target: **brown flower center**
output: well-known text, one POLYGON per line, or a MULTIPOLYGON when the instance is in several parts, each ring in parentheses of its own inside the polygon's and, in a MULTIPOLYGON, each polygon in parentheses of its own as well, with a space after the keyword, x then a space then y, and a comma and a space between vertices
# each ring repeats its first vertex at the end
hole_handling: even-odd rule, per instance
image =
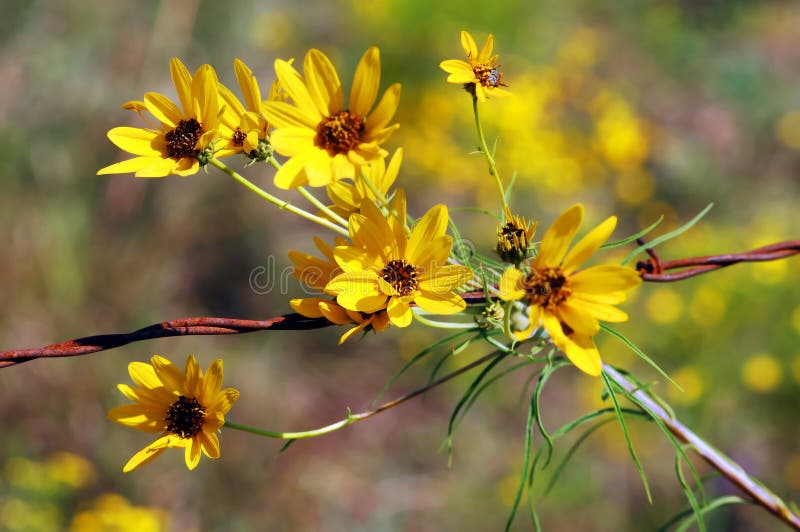
POLYGON ((344 154, 356 148, 359 144, 366 128, 364 118, 354 113, 345 110, 323 119, 316 128, 315 145, 320 148, 327 151, 332 157, 338 154, 344 154))
POLYGON ((380 276, 402 295, 404 296, 413 292, 418 288, 419 282, 417 278, 418 274, 416 267, 410 264, 405 260, 392 260, 380 271, 380 276))
POLYGON ((566 278, 559 267, 550 267, 536 270, 526 276, 523 281, 523 286, 526 292, 526 296, 532 304, 551 310, 554 310, 558 305, 566 300, 571 295, 572 291, 569 286, 566 278))
POLYGON ((165 134, 167 152, 168 156, 177 159, 188 157, 194 157, 197 153, 195 149, 196 144, 204 131, 202 125, 194 118, 190 118, 185 120, 181 120, 175 128, 165 134))
POLYGON ((482 63, 473 66, 473 71, 477 80, 485 87, 489 87, 506 86, 501 80, 502 75, 497 67, 482 63))
POLYGON ((247 136, 241 128, 237 127, 234 132, 232 136, 232 143, 238 147, 243 146, 245 140, 247 136))
POLYGON ((188 398, 184 396, 179 396, 179 398, 170 406, 164 419, 168 424, 166 430, 183 438, 191 438, 201 431, 205 418, 205 408, 194 398, 188 398))

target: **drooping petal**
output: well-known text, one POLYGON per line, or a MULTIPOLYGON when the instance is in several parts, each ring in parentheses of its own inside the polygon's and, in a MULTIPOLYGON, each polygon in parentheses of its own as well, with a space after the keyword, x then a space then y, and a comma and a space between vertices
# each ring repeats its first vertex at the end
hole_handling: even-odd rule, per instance
POLYGON ((185 448, 185 462, 187 467, 190 471, 195 469, 199 463, 201 455, 202 447, 196 436, 195 438, 190 439, 188 444, 185 448))
MULTIPOLYGON (((143 169, 151 166, 155 163, 161 161, 162 157, 134 157, 134 158, 115 163, 98 170, 97 175, 129 173, 136 173, 143 169)), ((163 177, 168 174, 166 174, 157 177, 163 177)))
POLYGON ((564 211, 553 223, 544 234, 536 261, 536 268, 554 267, 558 266, 565 254, 574 236, 582 222, 584 211, 582 204, 576 204, 564 211))
POLYGON ((138 452, 127 462, 123 468, 123 472, 125 473, 129 472, 150 462, 156 458, 168 448, 170 443, 174 436, 170 435, 165 435, 138 452))
POLYGON ((386 308, 387 313, 392 324, 401 328, 409 326, 413 318, 411 309, 407 301, 403 298, 393 297, 386 308))
POLYGON ((345 325, 350 324, 354 321, 348 312, 334 301, 326 300, 321 300, 318 304, 319 310, 324 317, 333 323, 340 325, 345 325))
POLYGON ((312 318, 320 318, 324 316, 319 307, 319 303, 324 300, 321 298, 305 298, 303 299, 294 299, 290 300, 290 305, 293 310, 305 317, 312 318))
POLYGON ((613 232, 616 226, 617 220, 616 216, 611 216, 582 238, 569 252, 564 259, 562 266, 562 270, 567 276, 580 266, 584 261, 598 250, 608 239, 613 232))
POLYGON ((166 412, 166 408, 150 408, 137 403, 116 406, 108 412, 108 418, 117 423, 145 432, 154 433, 161 432, 166 429, 166 424, 163 418, 166 412))
POLYGON ((576 303, 570 298, 558 305, 557 314, 561 321, 565 323, 577 333, 590 336, 596 334, 599 330, 599 324, 597 320, 581 303, 576 303))
POLYGON ((341 335, 338 341, 338 344, 341 345, 350 338, 357 333, 365 329, 370 324, 370 320, 364 320, 355 327, 353 327, 341 335))
POLYGON ((164 136, 162 133, 152 130, 130 127, 117 127, 110 130, 107 134, 109 140, 124 151, 137 155, 151 157, 165 157, 164 153, 158 149, 157 139, 164 136))
POLYGON ((543 312, 541 316, 542 322, 554 343, 578 369, 592 376, 599 376, 602 370, 602 362, 598 351, 591 337, 574 334, 569 337, 565 335, 557 317, 548 312, 543 312))

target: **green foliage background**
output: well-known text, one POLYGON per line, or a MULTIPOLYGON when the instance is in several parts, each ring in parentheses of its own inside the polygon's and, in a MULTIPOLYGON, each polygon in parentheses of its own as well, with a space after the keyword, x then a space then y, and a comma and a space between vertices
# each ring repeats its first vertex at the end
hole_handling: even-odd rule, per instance
MULTIPOLYGON (((122 176, 94 176, 97 169, 123 157, 104 136, 112 126, 137 123, 118 105, 152 90, 172 95, 167 61, 177 55, 192 69, 210 62, 228 86, 235 86, 231 61, 238 56, 253 68, 266 90, 275 57, 300 59, 310 46, 330 54, 347 88, 359 55, 372 44, 381 47, 384 83, 402 82, 401 129, 391 143, 407 150, 400 181, 417 216, 435 202, 497 209, 483 161, 467 154, 475 147, 468 96, 445 83, 439 60, 460 57, 459 30, 468 28, 480 43, 491 31, 513 98, 484 106, 487 135, 496 142, 503 175, 518 174, 513 208, 545 225, 575 201, 587 204, 587 225, 618 213, 620 238, 666 216, 657 235, 687 220, 712 200, 717 206, 694 230, 659 249, 664 259, 739 251, 800 235, 800 49, 796 41, 800 5, 792 2, 567 2, 279 1, 52 2, 7 0, 0 26, 0 287, 0 349, 31 347, 95 333, 126 331, 157 321, 188 316, 268 317, 284 313, 300 289, 287 275, 287 249, 310 249, 315 228, 263 203, 217 171, 154 181, 122 176), (278 271, 275 288, 265 295, 250 290, 249 275, 259 265, 278 271)), ((34 362, 0 371, 0 529, 62 529, 101 492, 122 493, 135 504, 167 510, 173 530, 317 529, 322 530, 492 530, 504 524, 522 458, 525 406, 518 398, 526 375, 505 379, 481 400, 458 432, 453 468, 439 451, 450 411, 466 383, 463 377, 420 400, 316 441, 300 442, 278 458, 279 443, 228 430, 222 434, 223 458, 188 474, 177 451, 134 473, 122 476, 121 466, 149 437, 106 422, 105 411, 123 401, 114 384, 127 381, 126 364, 159 353, 181 363, 193 352, 205 367, 217 356, 225 358, 226 384, 243 392, 230 419, 275 430, 305 430, 343 417, 346 407, 363 410, 392 373, 438 334, 416 326, 336 347, 337 331, 162 339, 85 357, 34 362), (20 482, 19 459, 42 462, 62 450, 91 460, 97 475, 67 497, 20 482), (30 524, 19 516, 48 506, 51 521, 30 524)), ((800 287, 800 260, 740 266, 670 286, 645 285, 627 309, 632 319, 621 329, 685 386, 686 394, 657 385, 684 421, 783 496, 800 497, 800 287)), ((579 452, 552 493, 538 504, 545 529, 652 530, 684 506, 669 446, 654 427, 631 420, 633 438, 654 487, 655 504, 649 506, 617 425, 608 424, 579 452)), ((599 381, 564 370, 553 378, 544 397, 545 421, 553 427, 599 405, 599 381)), ((708 521, 715 530, 775 530, 777 526, 760 508, 742 507, 721 511, 708 521)), ((463 234, 485 251, 493 244, 495 221, 465 212, 456 216, 463 234)), ((638 371, 642 379, 660 379, 610 338, 600 344, 606 360, 638 371)), ((424 367, 399 382, 394 393, 410 390, 428 376, 424 367)), ((722 480, 711 480, 712 494, 732 492, 722 480)), ((255 181, 269 186, 272 174, 262 168, 255 181)), ((524 515, 516 519, 519 530, 530 526, 524 515)))

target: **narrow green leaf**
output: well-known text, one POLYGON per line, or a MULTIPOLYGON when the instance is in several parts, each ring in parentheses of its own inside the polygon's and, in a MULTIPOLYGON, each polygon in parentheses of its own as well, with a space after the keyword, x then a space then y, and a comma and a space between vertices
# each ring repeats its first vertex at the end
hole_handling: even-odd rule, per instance
POLYGON ((652 497, 647 479, 642 466, 636 454, 625 423, 624 417, 611 383, 604 370, 601 374, 607 390, 614 406, 617 417, 619 422, 630 453, 644 486, 648 501, 652 504, 652 497))
MULTIPOLYGON (((505 530, 508 531, 513 523, 523 493, 525 489, 530 463, 532 437, 535 405, 535 397, 531 397, 526 420, 525 445, 523 464, 520 480, 510 513, 506 523, 505 530)), ((538 523, 538 518, 534 521, 538 523)), ((531 509, 535 514, 535 510, 531 509)))
POLYGON ((670 378, 666 372, 637 346, 621 333, 613 329, 605 324, 601 323, 600 325, 601 329, 615 337, 625 344, 625 345, 639 357, 652 367, 673 385, 681 391, 684 392, 683 388, 670 378))
POLYGON ((673 238, 678 236, 692 227, 707 214, 714 204, 710 203, 697 215, 688 222, 676 229, 670 232, 660 236, 647 243, 644 245, 638 247, 623 260, 621 264, 624 265, 640 253, 648 249, 654 248, 656 246, 673 238))
POLYGON ((635 234, 620 240, 614 242, 606 243, 601 246, 601 249, 608 249, 621 246, 627 244, 640 238, 644 236, 654 229, 661 223, 663 219, 663 215, 662 215, 652 224, 643 230, 635 234))

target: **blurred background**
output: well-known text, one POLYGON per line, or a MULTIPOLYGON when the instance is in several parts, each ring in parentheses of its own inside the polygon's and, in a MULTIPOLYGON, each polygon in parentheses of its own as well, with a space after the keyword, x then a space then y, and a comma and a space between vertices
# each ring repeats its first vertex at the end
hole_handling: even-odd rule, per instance
MULTIPOLYGON (((287 298, 301 293, 295 281, 265 294, 250 289, 249 276, 256 267, 285 271, 287 249, 311 250, 316 227, 277 210, 213 169, 184 179, 138 180, 129 175, 95 176, 97 169, 127 157, 104 137, 112 126, 142 124, 119 104, 154 90, 174 97, 167 61, 177 55, 192 69, 210 62, 227 85, 236 88, 231 61, 238 56, 254 69, 266 94, 274 58, 301 58, 309 47, 319 47, 332 58, 348 91, 357 59, 369 45, 381 48, 383 89, 396 80, 403 84, 398 131, 388 146, 406 150, 398 184, 407 188, 411 213, 419 215, 435 203, 498 210, 494 186, 476 149, 469 98, 436 67, 442 59, 462 58, 459 30, 468 29, 479 43, 493 32, 504 78, 515 96, 483 106, 484 127, 504 178, 517 173, 512 208, 545 226, 574 201, 587 205, 587 228, 615 212, 621 221, 614 237, 624 237, 665 216, 654 237, 682 224, 712 201, 716 206, 696 228, 658 249, 663 259, 739 251, 800 236, 800 154, 800 3, 772 1, 557 1, 433 2, 420 0, 215 2, 190 0, 132 2, 4 0, 0 34, 0 235, 6 248, 0 256, 0 349, 33 347, 91 334, 132 330, 154 322, 190 316, 264 318, 288 312, 287 298)), ((278 457, 281 443, 229 430, 222 434, 222 459, 187 473, 181 452, 170 452, 142 470, 122 475, 122 464, 152 438, 105 420, 108 409, 125 402, 115 384, 128 381, 127 363, 159 353, 181 365, 194 352, 204 368, 218 356, 225 359, 225 383, 243 393, 228 419, 274 430, 304 430, 339 420, 347 407, 360 412, 401 365, 442 333, 416 326, 336 346, 341 330, 162 339, 84 357, 32 362, 0 371, 0 530, 91 530, 122 515, 155 530, 493 530, 505 524, 521 467, 526 403, 519 400, 527 374, 515 374, 489 390, 469 413, 456 438, 453 466, 441 449, 450 412, 472 377, 462 377, 413 402, 332 435, 296 444, 278 457)), ((671 402, 680 418, 782 496, 800 499, 800 259, 739 266, 676 284, 643 285, 629 305, 630 322, 618 327, 681 383, 685 392, 669 386, 613 338, 599 338, 604 359, 634 371, 671 402)), ((537 501, 545 530, 651 530, 686 507, 673 467, 674 450, 653 425, 631 420, 629 426, 654 492, 649 505, 617 425, 611 422, 580 448, 551 493, 537 501)), ((567 368, 552 378, 544 397, 545 423, 552 428, 601 405, 599 381, 567 368)), ((778 530, 781 526, 758 507, 721 510, 707 519, 711 530, 778 530)), ((478 213, 455 213, 463 234, 487 255, 494 243, 495 221, 478 213)), ((409 372, 386 397, 409 391, 427 379, 431 364, 409 372)), ((272 173, 252 166, 246 175, 271 190, 272 173)), ((709 496, 737 493, 721 479, 710 480, 709 496)), ((477 348, 460 354, 450 370, 482 354, 477 348)), ((514 528, 532 527, 524 510, 514 528)), ((555 449, 563 456, 574 436, 555 449)), ((619 250, 606 258, 618 260, 630 250, 619 250)))

